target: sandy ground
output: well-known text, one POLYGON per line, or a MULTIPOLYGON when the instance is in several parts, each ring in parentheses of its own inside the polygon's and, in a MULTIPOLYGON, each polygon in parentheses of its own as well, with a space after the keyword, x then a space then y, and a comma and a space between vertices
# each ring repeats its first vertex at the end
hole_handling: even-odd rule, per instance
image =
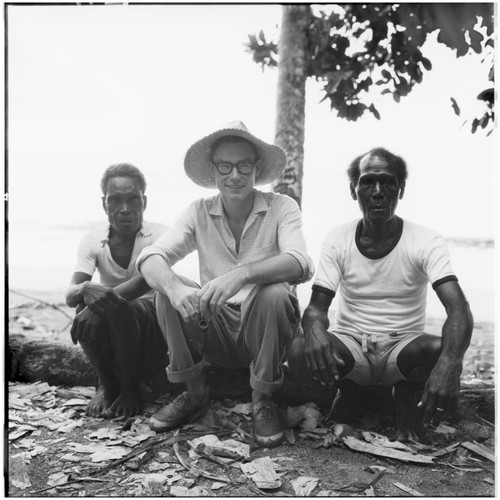
MULTIPOLYGON (((95 419, 84 416, 85 404, 93 393, 94 388, 60 388, 41 383, 27 384, 9 383, 8 495, 13 496, 357 496, 494 496, 494 463, 485 455, 471 450, 469 444, 494 452, 494 428, 480 408, 466 398, 460 409, 460 415, 439 428, 428 428, 425 444, 409 443, 406 451, 414 457, 431 457, 431 463, 420 464, 351 449, 348 438, 355 438, 364 445, 376 435, 392 437, 392 415, 373 410, 352 422, 329 422, 313 408, 280 408, 289 426, 286 443, 272 450, 257 448, 251 438, 251 423, 247 402, 234 400, 212 401, 207 415, 192 428, 182 428, 180 435, 205 435, 216 428, 222 441, 229 438, 249 447, 250 455, 225 466, 194 453, 185 441, 174 446, 168 441, 158 442, 159 439, 172 437, 173 433, 156 435, 147 428, 147 419, 170 395, 151 395, 144 414, 128 421, 95 419), (265 473, 265 483, 257 474, 265 473)), ((62 304, 62 294, 27 293, 57 307, 53 307, 16 294, 9 296, 9 333, 23 332, 33 338, 50 333, 57 340, 69 341, 69 318, 73 313, 62 304)), ((493 324, 480 322, 476 327, 464 364, 463 377, 465 392, 493 385, 493 324)), ((428 331, 439 331, 442 321, 431 320, 428 331)), ((386 440, 376 451, 392 449, 386 440)))

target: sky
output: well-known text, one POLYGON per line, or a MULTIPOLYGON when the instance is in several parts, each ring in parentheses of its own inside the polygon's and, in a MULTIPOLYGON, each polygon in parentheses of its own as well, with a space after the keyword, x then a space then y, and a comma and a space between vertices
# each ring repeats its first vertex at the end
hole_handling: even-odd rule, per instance
MULTIPOLYGON (((254 134, 272 143, 274 134, 277 70, 262 70, 245 50, 248 35, 263 30, 268 37, 277 37, 282 14, 280 5, 162 5, 9 5, 8 11, 8 164, 10 264, 16 268, 73 262, 78 239, 96 222, 104 219, 98 187, 103 170, 112 163, 130 162, 142 169, 148 182, 148 219, 170 224, 191 200, 215 193, 194 185, 183 172, 183 155, 194 141, 231 121, 242 120, 254 134)), ((447 237, 494 238, 497 218, 497 137, 480 132, 472 135, 463 120, 478 113, 477 94, 487 86, 488 65, 477 54, 456 59, 452 51, 429 40, 422 51, 433 63, 433 70, 424 74, 424 81, 398 104, 385 97, 376 103, 383 118, 379 121, 370 116, 353 123, 340 119, 322 99, 321 84, 308 80, 307 89, 303 208, 305 235, 315 252, 330 227, 359 217, 359 207, 350 197, 345 169, 353 158, 377 145, 386 147, 406 158, 410 173, 405 195, 398 208, 401 216, 435 229, 447 237), (458 101, 464 115, 458 118, 451 109, 450 96, 458 101)))

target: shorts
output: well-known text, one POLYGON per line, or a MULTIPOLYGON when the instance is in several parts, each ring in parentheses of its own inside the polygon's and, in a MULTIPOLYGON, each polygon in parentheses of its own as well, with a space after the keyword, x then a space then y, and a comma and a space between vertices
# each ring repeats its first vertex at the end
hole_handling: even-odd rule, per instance
POLYGON ((403 333, 393 332, 381 334, 372 334, 344 333, 329 331, 334 335, 349 349, 354 359, 354 368, 342 379, 349 379, 361 386, 392 386, 399 381, 408 380, 400 371, 397 362, 398 355, 407 345, 425 333, 403 333))

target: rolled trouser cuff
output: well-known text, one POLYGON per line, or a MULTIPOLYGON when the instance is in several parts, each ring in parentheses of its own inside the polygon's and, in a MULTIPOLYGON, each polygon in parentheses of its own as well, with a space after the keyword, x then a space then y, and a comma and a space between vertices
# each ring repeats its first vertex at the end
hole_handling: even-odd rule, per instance
POLYGON ((280 377, 276 380, 271 382, 260 379, 257 376, 254 372, 254 364, 252 361, 250 368, 250 385, 252 389, 261 392, 265 394, 270 395, 280 388, 283 383, 284 378, 283 373, 280 367, 280 377))
POLYGON ((173 383, 183 383, 196 378, 201 375, 206 364, 204 357, 202 360, 191 367, 182 370, 172 371, 168 366, 166 370, 168 380, 173 383))

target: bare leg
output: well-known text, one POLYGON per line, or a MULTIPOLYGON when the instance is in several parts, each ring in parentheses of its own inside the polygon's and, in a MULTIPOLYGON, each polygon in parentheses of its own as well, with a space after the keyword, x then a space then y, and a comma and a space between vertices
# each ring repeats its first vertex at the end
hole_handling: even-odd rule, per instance
POLYGON ((96 394, 86 407, 86 415, 94 417, 101 417, 111 405, 119 393, 119 383, 112 369, 113 359, 111 350, 102 339, 93 341, 80 341, 82 348, 88 359, 98 376, 98 385, 96 394))
POLYGON ((139 370, 141 346, 140 341, 140 325, 138 320, 135 316, 132 307, 128 304, 124 304, 117 307, 110 321, 109 335, 114 355, 118 365, 120 384, 119 394, 105 413, 105 416, 110 418, 118 416, 123 416, 127 417, 142 412, 143 404, 140 388, 139 370))
POLYGON ((396 410, 397 437, 401 440, 422 438, 424 433, 422 415, 417 406, 425 383, 441 352, 441 337, 426 334, 419 337, 405 347, 398 356, 397 363, 401 373, 409 380, 399 382, 394 386, 393 393, 396 410))

